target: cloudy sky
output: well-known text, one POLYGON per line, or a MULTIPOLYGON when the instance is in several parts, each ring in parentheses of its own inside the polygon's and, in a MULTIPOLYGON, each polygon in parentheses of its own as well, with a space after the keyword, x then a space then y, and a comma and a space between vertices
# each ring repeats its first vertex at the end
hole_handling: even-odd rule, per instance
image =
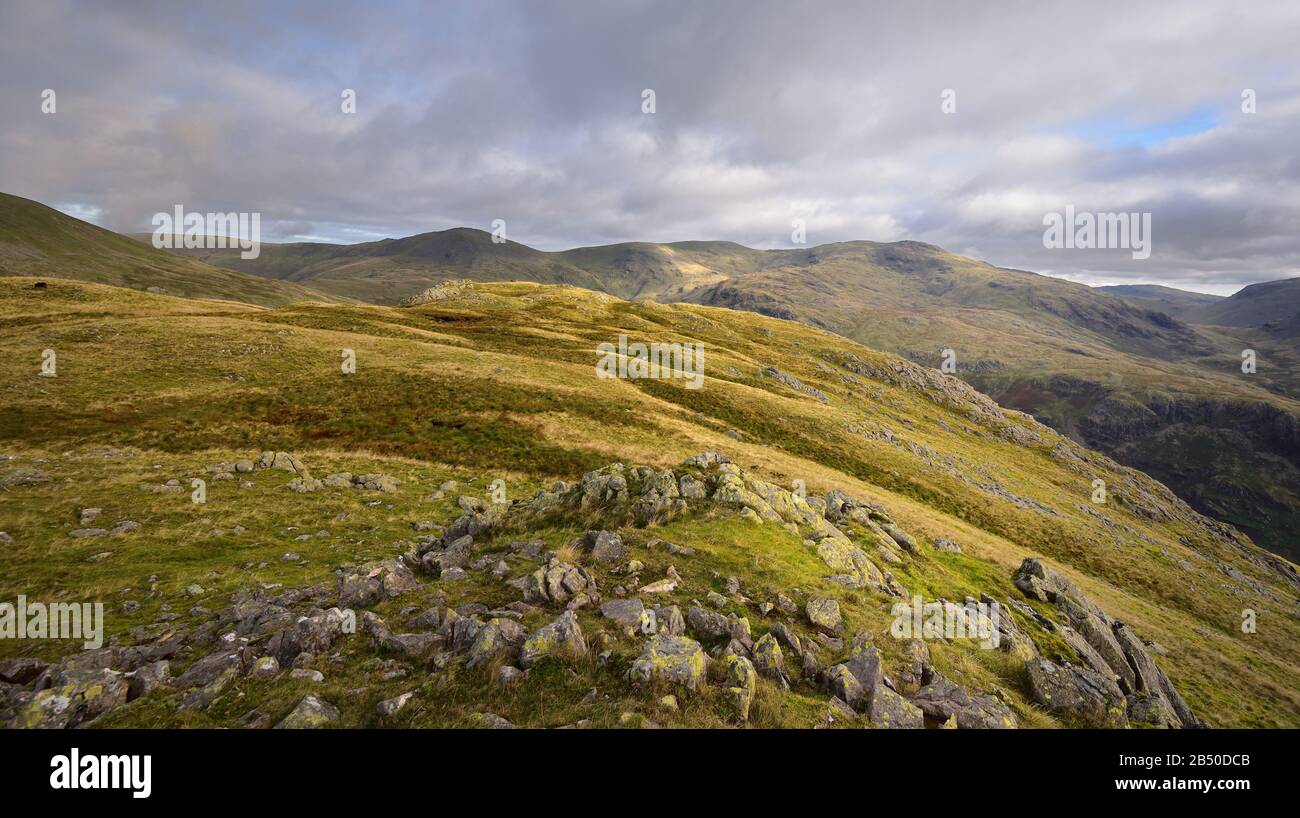
POLYGON ((183 204, 188 210, 260 212, 266 240, 362 241, 506 219, 508 237, 545 250, 629 240, 728 239, 763 248, 792 246, 792 220, 804 220, 809 244, 855 239, 924 241, 999 264, 1095 283, 1152 282, 1226 294, 1250 282, 1300 276, 1300 4, 1279 0, 1255 2, 780 2, 708 0, 359 3, 175 3, 3 0, 0 17, 0 190, 33 198, 115 230, 148 231, 152 214, 183 204), (1078 211, 1151 213, 1152 253, 1143 261, 1126 250, 1045 249, 1043 217, 1069 205, 1078 211), (41 112, 43 90, 55 90, 56 113, 41 112), (355 90, 356 114, 342 112, 343 90, 355 90), (654 89, 655 113, 643 113, 643 90, 654 89), (1254 91, 1255 113, 1242 112, 1244 90, 1254 91), (955 113, 942 110, 947 88, 955 92, 955 113))

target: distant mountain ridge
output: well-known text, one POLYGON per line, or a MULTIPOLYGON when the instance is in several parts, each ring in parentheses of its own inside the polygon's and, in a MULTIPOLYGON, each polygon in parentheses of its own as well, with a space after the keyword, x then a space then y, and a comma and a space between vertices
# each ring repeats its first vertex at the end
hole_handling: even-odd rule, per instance
POLYGON ((633 299, 673 300, 696 288, 740 272, 758 263, 764 253, 729 242, 629 243, 556 252, 541 251, 513 241, 494 242, 490 232, 464 227, 351 245, 311 243, 263 243, 258 259, 242 259, 236 249, 177 249, 175 253, 226 268, 269 278, 304 283, 346 297, 382 304, 394 304, 442 281, 461 278, 481 282, 517 280, 577 286, 633 299))
MULTIPOLYGON (((355 245, 264 245, 260 259, 245 262, 236 251, 185 251, 211 263, 304 284, 361 300, 394 304, 450 279, 571 284, 632 300, 680 301, 738 309, 810 324, 930 366, 940 366, 945 349, 953 351, 958 375, 1005 405, 1030 413, 1047 424, 1167 483, 1201 511, 1231 522, 1277 552, 1300 559, 1300 361, 1285 314, 1261 313, 1252 287, 1229 299, 1150 285, 1096 288, 1030 272, 996 267, 920 242, 843 242, 813 247, 762 251, 729 242, 626 243, 546 253, 515 242, 495 243, 486 231, 460 228, 355 245), (1241 376, 1240 353, 1254 348, 1265 364, 1250 379, 1241 376), (1280 319, 1270 329, 1239 324, 1259 316, 1280 319)), ((1255 285, 1263 293, 1291 290, 1284 281, 1277 288, 1255 285)))
POLYGON ((1079 441, 1162 480, 1201 511, 1237 525, 1263 545, 1292 558, 1300 558, 1300 358, 1285 318, 1269 327, 1231 325, 1253 295, 1215 300, 1187 310, 1230 310, 1218 325, 1182 321, 1153 300, 1185 297, 1151 287, 1126 297, 1056 278, 993 266, 919 242, 844 242, 807 248, 761 251, 728 242, 627 243, 547 253, 515 242, 495 243, 486 231, 459 228, 355 245, 263 243, 258 259, 241 259, 238 250, 178 250, 177 255, 356 300, 392 305, 451 279, 567 284, 635 300, 680 301, 745 310, 816 326, 935 368, 951 353, 957 375, 1006 406, 1024 411, 1079 441), (1256 352, 1259 371, 1246 377, 1239 366, 1244 349, 1256 352))
POLYGON ((1159 285, 1141 284, 1139 285, 1114 285, 1100 286, 1095 289, 1123 298, 1135 304, 1161 311, 1180 320, 1188 320, 1189 314, 1201 308, 1223 300, 1223 296, 1194 292, 1159 285))

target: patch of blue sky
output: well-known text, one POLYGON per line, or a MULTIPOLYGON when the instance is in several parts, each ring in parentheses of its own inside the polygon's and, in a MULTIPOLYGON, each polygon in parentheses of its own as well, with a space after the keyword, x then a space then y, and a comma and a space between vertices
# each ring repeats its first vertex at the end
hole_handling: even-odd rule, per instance
POLYGON ((1068 126, 1068 132, 1099 147, 1108 148, 1138 147, 1150 149, 1170 140, 1206 132, 1219 125, 1219 116, 1212 107, 1204 106, 1174 118, 1154 121, 1142 121, 1124 117, 1101 117, 1080 121, 1068 126))

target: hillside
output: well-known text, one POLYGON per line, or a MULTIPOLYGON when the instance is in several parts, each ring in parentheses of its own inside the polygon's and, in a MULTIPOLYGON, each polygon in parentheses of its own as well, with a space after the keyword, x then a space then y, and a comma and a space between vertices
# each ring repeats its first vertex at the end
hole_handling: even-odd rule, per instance
POLYGON ((1186 321, 1190 313, 1197 309, 1223 300, 1223 296, 1188 291, 1157 285, 1109 285, 1095 287, 1096 290, 1120 297, 1146 309, 1157 310, 1177 319, 1186 321))
POLYGON ((857 242, 802 251, 775 251, 765 269, 691 293, 689 300, 804 321, 931 366, 940 366, 944 348, 954 351, 958 374, 1003 405, 1025 411, 1079 441, 1155 476, 1201 510, 1248 531, 1260 544, 1292 558, 1300 557, 1300 360, 1294 342, 1280 334, 1186 325, 1159 311, 1081 285, 1024 272, 1001 269, 916 243, 881 245, 857 242), (1261 361, 1257 373, 1247 376, 1240 371, 1242 349, 1255 348, 1261 361))
POLYGON ((188 297, 231 300, 274 307, 307 300, 336 301, 340 299, 305 287, 232 271, 175 255, 90 224, 33 201, 0 192, 0 276, 37 276, 74 279, 143 290, 154 286, 170 294, 188 297))
MULTIPOLYGON (((1277 553, 1300 559, 1300 354, 1293 340, 1300 335, 1300 322, 1275 322, 1266 329, 1197 326, 1171 317, 1174 313, 1199 316, 1206 310, 1226 310, 1224 324, 1258 312, 1249 288, 1227 300, 1153 287, 1122 289, 1127 296, 1028 272, 995 267, 918 242, 846 242, 803 249, 759 251, 726 242, 632 243, 545 253, 515 243, 493 244, 483 232, 463 229, 357 245, 287 245, 270 247, 243 269, 378 303, 395 303, 439 281, 456 278, 568 283, 630 299, 689 302, 739 309, 810 324, 935 367, 945 349, 954 351, 958 374, 1006 406, 1026 411, 1084 444, 1151 473, 1202 511, 1234 524, 1277 553), (1264 363, 1248 380, 1240 375, 1240 353, 1255 348, 1264 363)), ((205 255, 213 263, 238 266, 236 253, 205 255)))
POLYGON ((104 600, 112 642, 97 652, 32 639, 0 641, 0 717, 20 726, 250 726, 334 724, 412 726, 1023 726, 1147 725, 1300 726, 1300 582, 1294 568, 1193 510, 1158 483, 991 401, 955 378, 802 324, 691 304, 632 303, 574 287, 468 283, 414 308, 309 304, 274 310, 192 301, 79 282, 0 279, 5 331, 0 354, 0 598, 104 600), (703 388, 671 380, 597 378, 596 347, 624 336, 705 345, 703 388), (984 600, 1003 610, 996 650, 968 638, 909 640, 892 635, 893 606, 917 594, 928 604, 984 600), (41 349, 58 351, 57 377, 40 377, 41 349), (356 373, 340 373, 340 350, 355 350, 356 373), (1242 633, 1244 607, 1258 615, 1257 632, 1242 633), (205 503, 192 502, 193 478, 205 479, 205 503), (1095 480, 1105 481, 1105 503, 1094 503, 1095 480))

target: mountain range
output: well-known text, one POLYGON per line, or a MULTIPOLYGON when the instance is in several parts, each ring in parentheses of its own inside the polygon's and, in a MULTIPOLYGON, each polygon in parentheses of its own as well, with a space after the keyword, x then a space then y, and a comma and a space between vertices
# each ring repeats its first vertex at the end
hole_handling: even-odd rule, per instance
MULTIPOLYGON (((918 242, 847 242, 787 250, 757 250, 730 242, 625 243, 546 253, 471 227, 352 245, 263 243, 257 259, 243 259, 236 248, 140 252, 153 266, 184 265, 165 290, 276 305, 293 296, 392 305, 448 280, 517 281, 576 286, 627 299, 727 307, 805 323, 936 368, 949 356, 958 375, 991 397, 1162 481, 1202 512, 1231 523, 1266 547, 1293 559, 1300 557, 1300 419, 1300 278, 1251 285, 1227 299, 1150 285, 1094 288, 1026 271, 1001 268, 918 242), (1255 372, 1242 372, 1243 351, 1255 353, 1255 372)), ((63 252, 101 259, 94 242, 104 241, 116 251, 126 240, 36 204, 8 197, 0 226, 9 258, 40 251, 50 221, 59 223, 63 252), (30 223, 30 211, 40 212, 45 222, 30 223)), ((78 277, 130 285, 146 280, 118 272, 78 277)), ((0 271, 30 269, 0 262, 0 271)))
POLYGON ((102 600, 108 613, 102 648, 56 639, 0 640, 0 723, 17 727, 585 726, 933 727, 1300 726, 1300 573, 1232 525, 1200 512, 1159 480, 1072 439, 1111 432, 1117 454, 1164 454, 1169 469, 1195 463, 1231 486, 1272 456, 1257 485, 1281 485, 1284 457, 1236 439, 1223 414, 1188 415, 1192 406, 1258 407, 1258 423, 1284 435, 1288 402, 1271 328, 1194 325, 1109 293, 955 256, 927 244, 853 242, 801 250, 759 251, 727 243, 633 244, 546 254, 462 229, 358 248, 262 248, 279 278, 217 267, 220 255, 184 259, 9 197, 0 213, 6 263, 0 302, 0 598, 102 600), (624 339, 705 348, 702 389, 676 377, 602 378, 596 350, 624 339), (899 609, 916 604, 971 621, 998 638, 898 637, 899 609), (1179 419, 1130 438, 1115 421, 1142 397, 1179 419), (1259 351, 1259 380, 1241 374, 1232 345, 1250 342, 1259 351), (1060 425, 1061 432, 990 398, 993 393, 1060 425), (290 259, 314 256, 310 275, 290 259))
POLYGON ((1300 278, 1253 285, 1227 299, 1153 286, 1094 288, 1034 273, 997 267, 917 242, 847 242, 801 249, 760 251, 729 242, 628 243, 544 253, 512 241, 498 244, 484 231, 462 228, 356 245, 301 244, 265 245, 259 259, 243 260, 235 250, 175 251, 208 263, 374 303, 397 303, 436 282, 460 278, 476 281, 522 280, 575 285, 634 300, 680 301, 739 309, 807 323, 920 362, 940 366, 944 350, 952 350, 957 373, 990 396, 1163 481, 1203 512, 1232 523, 1266 546, 1292 558, 1300 557, 1300 360, 1294 339, 1300 331, 1300 278), (1255 350, 1256 372, 1242 373, 1242 352, 1255 350))

